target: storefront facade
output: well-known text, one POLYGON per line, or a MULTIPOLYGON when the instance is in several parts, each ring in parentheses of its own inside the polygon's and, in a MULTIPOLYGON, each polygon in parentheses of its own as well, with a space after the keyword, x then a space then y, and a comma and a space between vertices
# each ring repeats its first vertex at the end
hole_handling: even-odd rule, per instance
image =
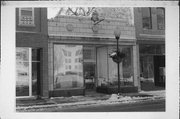
POLYGON ((126 56, 123 61, 120 65, 120 82, 121 87, 135 87, 139 88, 138 67, 138 56, 135 33, 135 29, 133 25, 128 25, 126 21, 121 20, 117 19, 106 19, 98 24, 94 25, 94 22, 89 18, 78 17, 68 16, 58 16, 48 21, 48 33, 49 37, 48 42, 48 60, 49 84, 50 96, 62 96, 81 95, 85 94, 86 90, 96 90, 97 87, 105 85, 108 86, 113 86, 117 85, 117 64, 113 62, 109 56, 112 52, 116 50, 116 40, 113 33, 117 26, 121 28, 121 34, 120 38, 119 45, 120 50, 126 54, 126 56))

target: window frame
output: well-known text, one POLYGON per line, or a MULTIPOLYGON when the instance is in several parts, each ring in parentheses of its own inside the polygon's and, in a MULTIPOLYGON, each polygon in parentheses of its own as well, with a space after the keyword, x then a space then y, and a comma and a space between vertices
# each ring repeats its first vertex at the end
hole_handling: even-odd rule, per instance
POLYGON ((160 30, 165 30, 165 8, 161 7, 157 7, 156 9, 157 13, 157 29, 160 30), (159 17, 158 10, 159 9, 163 10, 164 20, 164 25, 163 23, 164 28, 162 29, 159 28, 158 15, 159 17))
MULTIPOLYGON (((21 7, 23 8, 19 8, 19 26, 30 26, 34 27, 35 25, 35 19, 34 12, 34 8, 30 7, 27 8, 32 8, 32 24, 23 24, 23 22, 21 20, 22 14, 21 16, 22 10, 25 10, 25 8, 26 7, 21 7)), ((26 8, 27 11, 31 11, 29 10, 27 10, 26 8)))
MULTIPOLYGON (((26 47, 16 47, 16 74, 17 76, 18 71, 17 73, 17 63, 19 62, 28 63, 28 74, 29 72, 28 79, 28 90, 29 88, 28 93, 28 95, 24 96, 17 96, 16 94, 16 98, 21 98, 32 97, 36 97, 38 94, 38 90, 37 88, 36 93, 34 96, 33 91, 33 72, 32 74, 33 70, 32 72, 33 67, 32 64, 35 63, 39 63, 41 62, 39 58, 39 60, 37 59, 38 60, 33 60, 32 55, 33 57, 33 53, 32 50, 34 49, 38 50, 40 48, 26 47), (18 62, 17 57, 17 50, 18 48, 25 49, 29 52, 27 52, 28 58, 27 60, 22 59, 24 60, 19 60, 18 62)), ((16 81, 17 81, 18 76, 17 78, 16 76, 16 81)), ((37 51, 40 52, 40 51, 41 50, 37 51)), ((16 83, 15 86, 17 85, 16 83)))
POLYGON ((152 10, 149 6, 148 8, 142 8, 142 27, 144 30, 149 29, 152 29, 152 10), (149 19, 150 19, 148 23, 149 25, 148 29, 146 26, 145 28, 144 26, 144 19, 143 21, 144 15, 143 17, 144 13, 143 15, 143 9, 148 9, 149 13, 149 19))

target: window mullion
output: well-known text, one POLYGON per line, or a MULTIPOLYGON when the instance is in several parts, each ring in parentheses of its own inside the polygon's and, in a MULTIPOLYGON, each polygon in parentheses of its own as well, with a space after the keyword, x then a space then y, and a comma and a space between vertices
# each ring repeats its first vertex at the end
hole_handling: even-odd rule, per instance
POLYGON ((32 55, 32 51, 30 47, 29 49, 29 96, 32 96, 32 56, 31 58, 32 55))

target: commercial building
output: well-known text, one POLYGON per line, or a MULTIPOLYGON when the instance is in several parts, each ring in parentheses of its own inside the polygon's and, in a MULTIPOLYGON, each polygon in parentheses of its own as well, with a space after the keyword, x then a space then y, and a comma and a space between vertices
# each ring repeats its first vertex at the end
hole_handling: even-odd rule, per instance
POLYGON ((88 89, 96 90, 97 87, 109 86, 113 87, 118 85, 117 83, 118 79, 117 74, 117 64, 113 62, 109 55, 116 50, 116 40, 114 35, 114 31, 116 27, 120 27, 121 33, 119 43, 121 51, 125 53, 126 57, 120 65, 120 82, 121 88, 126 87, 128 88, 135 87, 137 92, 140 83, 138 77, 138 55, 136 41, 135 30, 135 26, 129 25, 127 21, 120 19, 109 19, 107 18, 98 24, 94 24, 90 17, 64 16, 60 15, 48 21, 48 33, 49 37, 48 44, 48 63, 49 75, 50 96, 67 96, 85 94, 85 91, 88 89))
POLYGON ((45 8, 16 8, 16 77, 17 75, 16 82, 16 96, 19 97, 24 97, 41 96, 48 97, 48 51, 47 22, 47 9, 45 8))
POLYGON ((147 8, 134 8, 134 17, 136 32, 137 43, 137 47, 139 47, 139 53, 140 69, 141 81, 146 81, 153 82, 155 86, 165 86, 165 8, 157 7, 158 8, 153 7, 151 8, 145 7, 147 8))

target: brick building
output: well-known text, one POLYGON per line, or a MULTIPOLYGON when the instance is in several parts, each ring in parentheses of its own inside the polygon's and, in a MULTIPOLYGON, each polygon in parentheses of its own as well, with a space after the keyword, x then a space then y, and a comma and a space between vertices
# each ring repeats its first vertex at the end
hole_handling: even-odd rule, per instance
POLYGON ((156 87, 157 86, 165 86, 165 8, 154 8, 156 7, 151 8, 145 7, 147 8, 134 8, 134 21, 136 30, 137 46, 139 49, 140 72, 140 73, 142 81, 143 80, 149 81, 154 83, 156 87))
POLYGON ((25 97, 23 96, 30 97, 40 95, 48 98, 48 46, 47 31, 48 33, 47 26, 47 9, 45 8, 17 8, 16 11, 16 72, 17 76, 16 81, 16 96, 19 97, 25 97))

